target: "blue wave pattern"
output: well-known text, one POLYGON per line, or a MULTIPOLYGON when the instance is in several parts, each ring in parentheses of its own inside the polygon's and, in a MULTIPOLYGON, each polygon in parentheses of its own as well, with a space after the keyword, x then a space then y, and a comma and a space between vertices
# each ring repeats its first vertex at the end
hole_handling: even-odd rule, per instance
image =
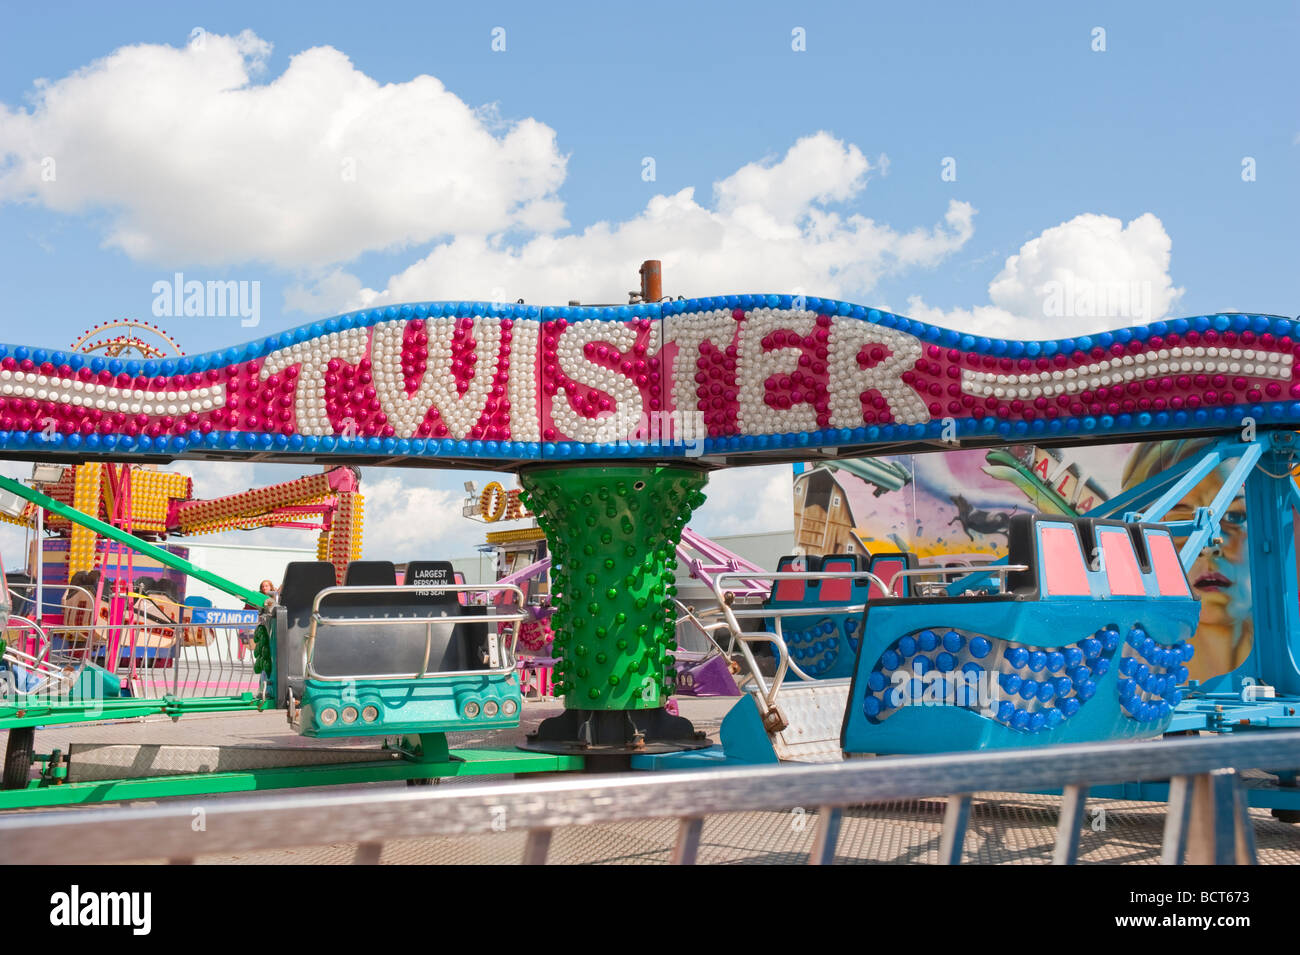
POLYGON ((793 629, 783 624, 782 633, 795 664, 811 678, 825 675, 836 666, 841 654, 841 639, 846 640, 851 653, 856 654, 860 641, 858 633, 861 623, 859 617, 843 614, 826 616, 801 629, 793 629))
POLYGON ((1111 623, 1078 642, 1047 649, 959 629, 928 628, 903 635, 882 653, 869 675, 861 709, 871 724, 879 724, 904 707, 929 704, 955 706, 971 710, 1012 729, 1030 734, 1053 729, 1072 717, 1097 693, 1099 680, 1109 672, 1120 650, 1118 692, 1125 716, 1144 724, 1166 718, 1182 696, 1177 686, 1188 678, 1184 663, 1192 657, 1193 646, 1184 640, 1167 647, 1156 643, 1139 623, 1132 626, 1122 642, 1119 624, 1111 623))
POLYGON ((1117 665, 1121 679, 1117 685, 1119 699, 1124 712, 1130 718, 1142 723, 1155 722, 1167 718, 1184 696, 1178 687, 1188 679, 1189 671, 1184 664, 1192 658, 1195 648, 1184 640, 1170 647, 1163 646, 1150 637, 1140 625, 1134 625, 1127 634, 1124 654, 1117 665))

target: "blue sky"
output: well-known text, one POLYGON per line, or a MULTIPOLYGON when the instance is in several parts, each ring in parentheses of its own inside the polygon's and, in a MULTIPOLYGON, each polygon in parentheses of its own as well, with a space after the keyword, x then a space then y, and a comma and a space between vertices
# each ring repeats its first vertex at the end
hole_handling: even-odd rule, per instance
MULTIPOLYGON (((0 5, 0 340, 64 347, 87 325, 126 315, 149 317, 153 282, 183 270, 188 278, 260 281, 261 324, 251 331, 230 318, 163 320, 190 353, 221 347, 385 297, 484 297, 499 270, 508 296, 598 299, 633 287, 640 258, 664 257, 666 292, 787 291, 833 294, 934 320, 1043 337, 1069 333, 1034 306, 1047 277, 1148 283, 1158 317, 1234 309, 1295 315, 1300 107, 1293 64, 1300 24, 1297 4, 752 4, 384 4, 0 5), (359 144, 365 170, 393 160, 407 139, 424 155, 442 156, 415 78, 429 75, 473 114, 441 128, 465 134, 468 171, 500 176, 500 222, 478 229, 475 210, 443 213, 460 185, 403 211, 403 196, 452 174, 441 160, 414 164, 398 154, 403 174, 365 183, 385 211, 372 214, 331 187, 284 199, 283 219, 305 221, 304 233, 262 241, 268 226, 243 212, 280 207, 274 183, 292 182, 304 155, 289 144, 265 145, 284 124, 302 122, 301 140, 326 139, 339 117, 329 104, 294 100, 339 78, 377 84, 357 101, 370 122, 359 144), (163 55, 186 50, 196 26, 206 31, 209 54, 240 62, 227 38, 251 30, 248 88, 273 87, 260 120, 223 107, 227 91, 197 83, 191 98, 100 102, 94 90, 114 90, 112 69, 96 63, 125 47, 146 45, 139 61, 163 90, 188 82, 197 61, 163 55), (690 187, 695 205, 657 229, 637 225, 655 196, 671 197, 690 187), (317 60, 297 93, 281 84, 294 56, 325 46, 351 61, 317 60), (30 174, 50 149, 58 162, 60 199, 30 174), (523 123, 554 134, 508 149, 499 145, 523 123), (570 238, 548 259, 534 241, 570 238), (940 178, 945 156, 955 160, 956 181, 940 178), (585 231, 604 221, 618 242, 585 231), (504 28, 505 50, 492 50, 494 28, 504 28), (654 158, 655 180, 643 179, 644 158, 654 158), (246 169, 237 158, 249 150, 259 159, 246 169), (828 232, 834 241, 801 259, 828 232), (791 49, 799 27, 807 49, 791 49), (766 225, 750 231, 755 209, 766 225)), ((755 519, 716 508, 701 518, 717 532, 790 526, 776 471, 724 478, 771 504, 755 519)), ((401 487, 459 489, 462 475, 403 474, 401 487)), ((444 539, 462 551, 478 531, 471 524, 444 539)), ((216 482, 240 484, 246 471, 216 482)))

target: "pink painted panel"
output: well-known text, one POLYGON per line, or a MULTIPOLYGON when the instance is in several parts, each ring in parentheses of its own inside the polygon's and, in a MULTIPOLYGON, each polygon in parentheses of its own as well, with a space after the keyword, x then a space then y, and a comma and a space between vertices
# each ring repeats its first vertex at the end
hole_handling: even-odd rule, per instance
POLYGON ((1144 531, 1153 567, 1156 575, 1160 596, 1189 596, 1190 592, 1187 580, 1171 538, 1167 533, 1144 531))
POLYGON ((1087 595, 1091 593, 1082 552, 1075 529, 1070 526, 1049 526, 1039 525, 1040 558, 1043 567, 1046 593, 1050 596, 1077 595, 1087 595))
POLYGON ((1145 588, 1130 535, 1126 530, 1109 531, 1101 530, 1099 534, 1107 578, 1111 593, 1118 596, 1145 596, 1145 588))

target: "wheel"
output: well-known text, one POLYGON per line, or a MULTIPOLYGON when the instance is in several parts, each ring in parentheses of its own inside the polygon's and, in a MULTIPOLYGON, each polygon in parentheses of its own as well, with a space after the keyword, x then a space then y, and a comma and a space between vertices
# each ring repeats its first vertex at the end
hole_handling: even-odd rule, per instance
POLYGON ((34 761, 34 728, 30 727, 10 729, 8 733, 2 788, 6 790, 23 789, 27 787, 31 767, 34 761))
POLYGON ((1271 810, 1272 816, 1280 821, 1290 823, 1300 823, 1300 810, 1279 808, 1275 808, 1271 810))
POLYGON ((410 779, 406 780, 407 786, 432 786, 438 781, 430 778, 421 778, 419 779, 410 779))

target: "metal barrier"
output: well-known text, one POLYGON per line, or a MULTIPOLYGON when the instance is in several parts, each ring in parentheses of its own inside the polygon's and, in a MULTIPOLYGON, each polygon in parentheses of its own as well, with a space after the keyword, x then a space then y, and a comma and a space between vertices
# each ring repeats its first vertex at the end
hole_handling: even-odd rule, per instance
MULTIPOLYGON (((36 653, 10 646, 5 649, 5 659, 40 675, 41 683, 26 692, 37 692, 72 683, 86 662, 96 662, 129 684, 134 695, 147 699, 165 696, 221 697, 260 690, 260 677, 254 670, 251 649, 252 628, 246 624, 213 622, 193 623, 189 617, 195 608, 158 593, 146 594, 127 591, 117 596, 130 600, 121 623, 96 622, 96 597, 87 589, 77 585, 65 585, 63 597, 56 607, 66 621, 39 626, 32 620, 10 614, 10 629, 31 633, 36 653), (82 599, 74 604, 71 595, 82 599), (147 617, 151 607, 155 617, 147 617)), ((26 601, 15 589, 34 589, 35 584, 10 584, 10 594, 26 601)))
POLYGON ((844 807, 947 795, 948 801, 940 847, 941 863, 960 863, 972 796, 975 792, 1019 792, 1064 788, 1052 862, 1076 863, 1088 787, 1124 781, 1172 780, 1161 861, 1227 864, 1256 861, 1254 834, 1238 775, 1240 770, 1266 768, 1275 771, 1300 767, 1300 731, 1047 747, 1035 749, 857 760, 837 764, 615 775, 605 778, 580 775, 543 781, 429 790, 419 788, 251 797, 204 801, 204 832, 194 832, 192 799, 151 806, 16 814, 0 817, 0 864, 85 864, 118 862, 149 857, 188 862, 198 855, 355 842, 357 863, 376 863, 387 841, 488 835, 505 831, 527 832, 522 862, 544 863, 556 828, 669 818, 679 819, 672 862, 690 864, 697 860, 706 814, 817 807, 817 827, 809 863, 833 863, 844 807))

